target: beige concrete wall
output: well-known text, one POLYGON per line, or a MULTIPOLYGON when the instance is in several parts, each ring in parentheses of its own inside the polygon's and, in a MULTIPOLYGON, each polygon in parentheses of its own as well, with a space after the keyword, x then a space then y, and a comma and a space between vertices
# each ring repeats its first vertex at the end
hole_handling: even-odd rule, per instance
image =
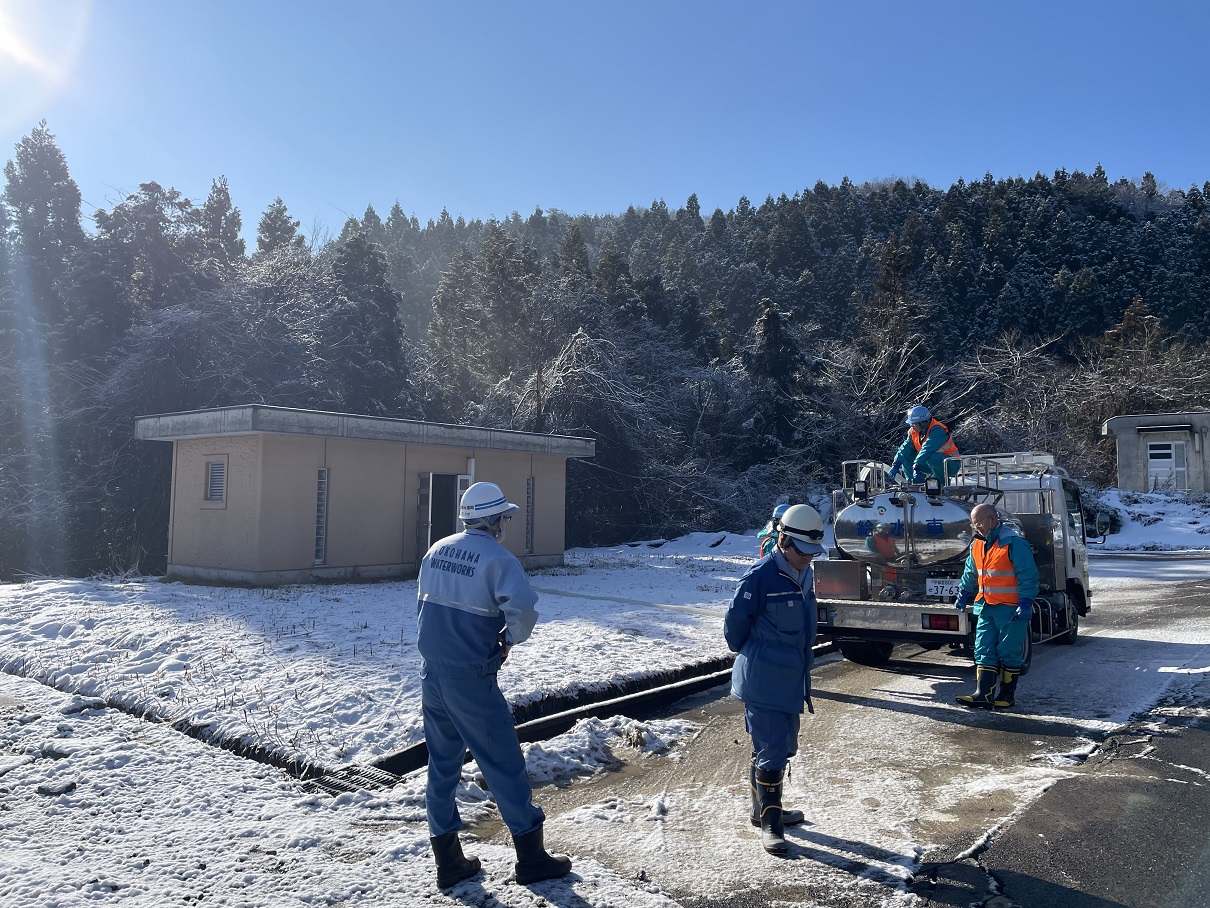
POLYGON ((519 557, 526 555, 525 546, 526 499, 527 481, 532 474, 533 455, 519 452, 484 451, 476 454, 476 481, 491 481, 500 486, 509 501, 519 505, 522 510, 514 515, 505 533, 503 543, 508 550, 519 557))
POLYGON ((170 539, 170 563, 193 565, 215 565, 237 570, 256 570, 258 556, 258 521, 261 490, 260 439, 257 435, 175 441, 170 539), (205 501, 206 463, 224 455, 227 460, 225 500, 221 503, 205 501))
POLYGON ((347 438, 268 434, 176 441, 169 563, 177 575, 255 583, 298 582, 323 576, 395 576, 415 572, 418 490, 421 473, 467 473, 469 458, 475 458, 475 480, 496 482, 521 509, 510 525, 503 543, 530 568, 561 563, 564 551, 566 462, 562 456, 347 438), (317 471, 324 466, 330 471, 326 564, 314 566, 317 471), (207 507, 203 499, 206 459, 219 453, 229 456, 227 500, 222 508, 207 507), (527 479, 534 477, 532 553, 526 553, 527 479))
POLYGON ((350 439, 276 435, 267 435, 264 446, 265 491, 260 530, 260 570, 270 573, 314 567, 317 476, 320 468, 328 469, 328 503, 326 569, 395 567, 396 571, 404 561, 403 552, 404 481, 408 446, 395 443, 350 439))
POLYGON ((536 455, 533 458, 535 513, 534 556, 558 555, 561 559, 565 550, 566 500, 566 458, 536 455))
POLYGON ((316 479, 318 469, 325 466, 326 438, 307 436, 263 435, 263 452, 261 467, 264 478, 263 502, 258 529, 258 544, 260 555, 256 568, 259 572, 309 568, 313 564, 314 554, 316 506, 316 479))
POLYGON ((409 509, 404 497, 408 455, 412 446, 389 442, 329 438, 327 444, 327 465, 330 471, 328 543, 328 566, 367 566, 398 565, 413 560, 404 556, 404 527, 409 509))

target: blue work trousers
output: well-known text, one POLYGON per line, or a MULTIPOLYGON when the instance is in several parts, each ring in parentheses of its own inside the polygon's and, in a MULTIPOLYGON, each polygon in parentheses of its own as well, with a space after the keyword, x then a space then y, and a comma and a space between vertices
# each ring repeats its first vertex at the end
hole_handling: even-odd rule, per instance
POLYGON ((977 665, 994 668, 999 667, 1019 669, 1023 666, 1026 649, 1026 635, 1029 631, 1030 621, 1025 619, 1013 620, 1016 606, 1010 605, 990 605, 984 604, 976 617, 976 624, 974 648, 974 660, 977 665))
POLYGON ((480 677, 460 678, 443 677, 428 671, 422 678, 422 714, 429 758, 426 793, 426 810, 430 835, 437 836, 462 828, 456 804, 456 789, 460 779, 465 750, 469 749, 480 768, 504 821, 515 838, 542 827, 545 813, 532 802, 532 790, 510 710, 498 687, 495 674, 480 677))
POLYGON ((746 706, 744 711, 745 727, 752 740, 756 768, 764 771, 775 772, 783 769, 791 757, 796 754, 801 715, 746 706))
POLYGON ((960 467, 960 461, 956 459, 947 459, 947 455, 936 453, 925 458, 923 462, 915 462, 914 467, 917 481, 921 481, 930 476, 944 481, 946 472, 948 472, 950 478, 956 475, 960 467))

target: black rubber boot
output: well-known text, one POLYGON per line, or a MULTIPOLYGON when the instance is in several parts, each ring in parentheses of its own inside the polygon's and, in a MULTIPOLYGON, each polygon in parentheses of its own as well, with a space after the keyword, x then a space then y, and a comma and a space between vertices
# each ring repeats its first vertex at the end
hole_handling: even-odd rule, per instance
POLYGON ((527 885, 541 881, 561 877, 570 872, 572 864, 569 858, 550 854, 545 850, 543 842, 543 827, 521 836, 514 836, 514 844, 517 856, 515 867, 517 884, 527 885))
POLYGON ((766 852, 776 855, 784 855, 789 851, 784 836, 784 826, 781 803, 784 769, 772 771, 755 768, 755 779, 758 795, 758 806, 760 813, 761 843, 766 852))
POLYGON ((956 701, 962 706, 990 709, 994 706, 996 689, 1000 674, 998 668, 980 665, 976 665, 976 691, 972 694, 956 696, 956 701))
POLYGON ((440 889, 448 889, 478 873, 481 868, 480 860, 476 857, 467 858, 463 853, 457 831, 453 831, 434 837, 429 837, 437 868, 437 880, 440 889))
POLYGON ((1012 708, 1015 704, 1015 691, 1021 672, 1020 668, 1006 668, 1001 668, 999 680, 999 689, 994 701, 994 707, 998 709, 1012 708))
MULTIPOLYGON (((752 805, 750 820, 751 825, 755 827, 761 827, 759 798, 756 777, 755 756, 750 766, 750 786, 752 805)), ((788 809, 782 808, 782 820, 783 826, 796 826, 805 822, 805 816, 803 812, 795 809, 788 809)))

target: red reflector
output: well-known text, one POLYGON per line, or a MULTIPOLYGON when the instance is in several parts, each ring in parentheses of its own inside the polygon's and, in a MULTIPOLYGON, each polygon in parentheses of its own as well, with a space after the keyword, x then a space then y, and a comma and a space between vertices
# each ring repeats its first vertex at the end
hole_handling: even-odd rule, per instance
POLYGON ((957 631, 959 628, 959 620, 957 614, 924 614, 922 617, 922 625, 925 630, 936 630, 957 631))

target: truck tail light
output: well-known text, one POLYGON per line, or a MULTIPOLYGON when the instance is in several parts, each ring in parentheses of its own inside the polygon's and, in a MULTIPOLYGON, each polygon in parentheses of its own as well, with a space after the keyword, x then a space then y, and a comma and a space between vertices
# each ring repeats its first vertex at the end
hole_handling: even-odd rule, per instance
POLYGON ((922 614, 922 623, 923 629, 928 630, 959 631, 959 619, 957 614, 926 614, 922 614))

